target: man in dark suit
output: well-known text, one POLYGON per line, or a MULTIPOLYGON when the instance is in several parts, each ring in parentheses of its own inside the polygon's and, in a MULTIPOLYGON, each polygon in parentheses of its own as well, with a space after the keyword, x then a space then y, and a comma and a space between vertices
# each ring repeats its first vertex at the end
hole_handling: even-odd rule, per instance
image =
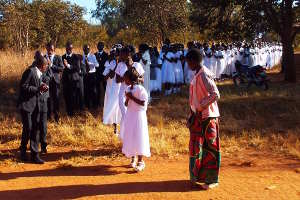
POLYGON ((47 53, 44 58, 46 58, 48 63, 48 67, 51 72, 52 76, 49 87, 50 96, 48 99, 48 118, 51 119, 52 115, 53 112, 55 120, 57 123, 59 120, 59 98, 60 90, 61 74, 64 68, 64 67, 61 56, 55 55, 55 51, 54 44, 50 42, 46 46, 47 53))
POLYGON ((64 96, 66 105, 66 109, 69 116, 73 116, 74 112, 75 111, 79 110, 83 110, 84 106, 84 95, 83 78, 84 70, 82 66, 81 68, 81 60, 80 56, 73 53, 73 46, 71 42, 67 42, 66 47, 66 53, 62 57, 64 65, 64 69, 62 79, 64 96))
POLYGON ((40 53, 36 53, 35 60, 32 66, 25 71, 22 76, 20 84, 20 92, 18 100, 18 107, 20 110, 22 120, 23 128, 20 148, 22 161, 27 161, 26 153, 28 141, 30 140, 31 160, 34 163, 39 164, 43 164, 44 162, 39 156, 39 143, 38 139, 39 137, 38 132, 39 128, 40 112, 44 109, 41 103, 42 99, 42 94, 46 93, 49 88, 47 84, 42 82, 42 75, 47 69, 47 62, 45 58, 40 53))
POLYGON ((99 42, 97 46, 98 52, 95 53, 96 58, 99 64, 99 66, 96 70, 97 78, 97 105, 103 107, 104 105, 104 100, 106 85, 106 81, 103 75, 103 73, 105 69, 105 63, 108 59, 108 55, 104 50, 104 44, 103 42, 99 42))
MULTIPOLYGON (((48 112, 48 100, 50 95, 49 94, 49 89, 47 92, 41 93, 40 100, 40 111, 39 116, 40 114, 39 123, 40 139, 41 149, 41 153, 47 154, 47 146, 48 144, 46 138, 47 134, 47 130, 48 112)), ((42 83, 43 83, 49 86, 52 75, 50 69, 49 71, 49 68, 42 74, 41 78, 42 83)))
POLYGON ((97 81, 96 70, 99 66, 98 62, 95 55, 94 54, 90 52, 90 47, 89 45, 85 45, 84 44, 83 49, 84 54, 82 56, 82 60, 81 62, 85 69, 86 69, 86 73, 84 77, 84 92, 85 104, 88 109, 93 108, 94 110, 97 106, 97 81))

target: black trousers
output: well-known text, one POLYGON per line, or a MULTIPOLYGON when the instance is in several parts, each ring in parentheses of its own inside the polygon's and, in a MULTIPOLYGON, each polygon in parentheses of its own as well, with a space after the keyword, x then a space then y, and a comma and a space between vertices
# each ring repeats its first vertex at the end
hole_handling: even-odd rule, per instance
POLYGON ((47 138, 47 112, 40 112, 39 125, 40 137, 40 141, 41 147, 42 149, 46 148, 48 144, 47 143, 46 136, 47 138))
POLYGON ((84 100, 85 102, 84 95, 85 97, 84 90, 84 79, 81 75, 77 86, 76 89, 77 92, 76 93, 76 109, 82 111, 84 108, 84 100))
POLYGON ((82 111, 84 108, 84 89, 83 78, 81 78, 77 81, 72 81, 64 82, 63 88, 63 92, 66 106, 66 111, 69 116, 73 116, 75 111, 82 111))
POLYGON ((105 81, 103 76, 99 77, 98 76, 97 85, 97 105, 101 107, 105 106, 104 105, 104 101, 106 86, 106 81, 105 81))
POLYGON ((20 150, 23 152, 26 152, 28 142, 29 142, 30 139, 30 149, 32 154, 38 154, 39 148, 39 136, 38 132, 39 126, 38 128, 39 120, 39 115, 38 108, 36 108, 32 113, 22 110, 21 111, 21 115, 23 127, 22 134, 20 150))
POLYGON ((84 78, 84 94, 85 104, 87 108, 96 108, 97 106, 97 94, 96 77, 96 73, 88 73, 84 78))
POLYGON ((67 80, 69 81, 64 82, 63 85, 63 94, 65 102, 66 111, 69 116, 72 116, 74 114, 75 106, 75 92, 77 92, 73 89, 76 88, 72 85, 71 81, 67 80))
POLYGON ((54 81, 51 81, 50 83, 49 90, 49 94, 50 96, 47 101, 48 111, 48 118, 51 118, 52 114, 53 113, 55 117, 58 117, 59 115, 59 102, 60 88, 60 84, 58 84, 54 81))

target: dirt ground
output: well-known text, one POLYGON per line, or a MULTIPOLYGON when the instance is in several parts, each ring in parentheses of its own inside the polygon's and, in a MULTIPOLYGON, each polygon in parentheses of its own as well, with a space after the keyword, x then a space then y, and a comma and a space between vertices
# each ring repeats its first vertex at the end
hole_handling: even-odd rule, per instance
POLYGON ((191 190, 188 179, 188 157, 183 155, 172 158, 153 157, 146 160, 146 167, 145 171, 138 174, 128 167, 129 159, 118 157, 110 159, 105 157, 98 157, 92 161, 77 167, 59 164, 62 157, 69 158, 78 153, 73 151, 55 152, 52 151, 42 157, 48 162, 43 165, 36 165, 19 163, 0 167, 0 199, 6 200, 19 199, 116 199, 236 199, 285 199, 292 200, 300 199, 300 160, 292 157, 271 154, 264 152, 257 152, 253 150, 247 150, 245 151, 223 156, 220 177, 220 187, 209 191, 203 191, 191 190))

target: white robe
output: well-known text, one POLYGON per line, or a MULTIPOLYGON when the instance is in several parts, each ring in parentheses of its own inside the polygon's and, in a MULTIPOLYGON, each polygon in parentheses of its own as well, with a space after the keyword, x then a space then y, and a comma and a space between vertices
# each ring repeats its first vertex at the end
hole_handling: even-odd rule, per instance
POLYGON ((143 84, 145 89, 146 89, 149 99, 150 97, 150 72, 151 58, 149 52, 149 50, 147 50, 147 52, 146 50, 142 56, 142 59, 147 61, 146 66, 141 59, 140 63, 143 67, 145 72, 144 75, 144 84, 143 84))
MULTIPOLYGON (((116 124, 120 124, 121 118, 121 114, 119 104, 119 99, 118 97, 120 89, 120 83, 116 83, 116 77, 115 75, 113 79, 109 78, 108 77, 107 82, 105 96, 104 102, 103 119, 103 124, 109 125, 116 124)), ((113 60, 111 62, 107 61, 106 61, 105 65, 105 69, 103 73, 104 76, 108 75, 110 71, 110 70, 114 70, 116 66, 116 62, 117 61, 113 60)))
MULTIPOLYGON (((168 60, 164 60, 164 62, 162 68, 162 83, 169 83, 173 84, 175 83, 175 79, 174 64, 173 62, 169 62, 168 60)), ((170 52, 169 51, 166 55, 167 58, 170 59, 174 58, 174 53, 170 52)))
MULTIPOLYGON (((125 103, 125 91, 127 87, 128 86, 124 83, 126 82, 122 82, 120 87, 119 96, 119 105, 121 112, 122 117, 121 118, 121 124, 123 120, 126 113, 127 108, 126 107, 124 103, 125 103)), ((119 62, 117 66, 116 73, 117 74, 121 77, 123 77, 125 73, 128 69, 127 65, 123 62, 119 62)))
POLYGON ((183 71, 182 64, 180 59, 182 55, 182 52, 181 51, 177 51, 175 55, 175 59, 176 58, 178 59, 176 63, 174 63, 174 67, 175 79, 175 83, 178 84, 182 84, 184 81, 183 71))

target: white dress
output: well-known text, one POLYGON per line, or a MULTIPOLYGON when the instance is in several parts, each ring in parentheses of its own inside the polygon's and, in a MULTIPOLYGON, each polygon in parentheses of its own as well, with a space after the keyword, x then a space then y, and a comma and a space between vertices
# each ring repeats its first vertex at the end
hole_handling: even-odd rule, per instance
POLYGON ((221 75, 225 73, 225 67, 226 69, 225 63, 224 54, 223 52, 219 50, 219 51, 216 52, 217 59, 216 60, 216 78, 221 78, 221 75))
MULTIPOLYGON (((125 103, 125 91, 127 87, 128 86, 124 83, 126 82, 122 82, 120 87, 119 96, 119 105, 122 117, 121 118, 121 122, 122 122, 125 115, 127 109, 124 103, 125 103)), ((118 63, 115 73, 116 72, 120 77, 124 78, 123 77, 125 73, 128 69, 127 65, 123 62, 122 62, 118 63)))
POLYGON ((209 70, 213 73, 213 78, 218 78, 216 77, 217 73, 217 59, 215 55, 217 55, 216 52, 214 53, 213 54, 210 59, 210 66, 209 70))
MULTIPOLYGON (((116 83, 116 77, 115 75, 113 79, 109 78, 108 77, 107 82, 105 96, 104 102, 103 119, 103 124, 108 125, 116 124, 120 124, 121 118, 121 114, 119 104, 119 97, 118 99, 120 88, 121 83, 116 83)), ((106 61, 105 65, 105 69, 103 73, 104 76, 108 75, 110 71, 110 70, 114 70, 116 66, 116 62, 117 61, 114 60, 110 61, 106 61)))
POLYGON ((178 60, 177 61, 174 65, 175 81, 176 84, 182 84, 184 81, 183 71, 182 64, 180 59, 182 55, 182 51, 177 51, 175 55, 175 56, 178 60))
POLYGON ((147 92, 143 86, 139 85, 135 85, 132 90, 130 85, 126 90, 126 92, 131 92, 133 96, 140 100, 145 101, 144 106, 139 105, 132 100, 129 100, 128 105, 127 111, 122 124, 121 125, 121 129, 120 136, 123 143, 122 152, 126 157, 130 157, 140 155, 144 156, 149 157, 151 156, 150 149, 149 138, 147 118, 146 112, 147 108, 148 97, 147 92))
MULTIPOLYGON (((154 80, 150 80, 150 90, 153 91, 162 91, 162 86, 161 77, 162 73, 160 68, 158 67, 153 68, 155 69, 155 75, 156 79, 154 80)), ((157 64, 162 66, 163 61, 162 61, 161 57, 158 57, 157 60, 157 64)))
MULTIPOLYGON (((175 79, 174 64, 173 62, 169 62, 168 60, 165 60, 162 67, 162 83, 169 83, 173 84, 175 83, 175 79)), ((174 58, 174 53, 170 52, 169 51, 166 55, 167 58, 170 59, 174 58)))
POLYGON ((150 99, 150 72, 151 58, 149 52, 149 50, 148 50, 142 55, 142 59, 147 61, 146 65, 145 66, 143 62, 141 59, 140 63, 143 67, 145 72, 144 75, 144 84, 143 84, 148 94, 148 95, 150 99))

